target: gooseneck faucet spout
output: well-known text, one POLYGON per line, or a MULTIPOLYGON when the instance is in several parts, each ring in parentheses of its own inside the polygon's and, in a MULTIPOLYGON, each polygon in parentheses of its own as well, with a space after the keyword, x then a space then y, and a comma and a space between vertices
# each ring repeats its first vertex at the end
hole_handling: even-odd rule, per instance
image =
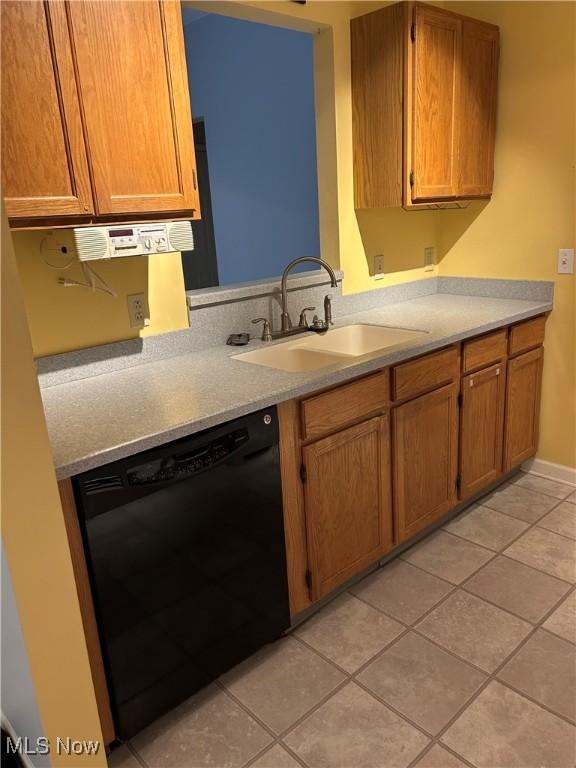
POLYGON ((281 300, 282 304, 281 325, 281 332, 285 332, 291 329, 292 325, 290 316, 287 307, 287 279, 289 274, 294 267, 302 263, 314 263, 325 269, 329 274, 332 288, 337 288, 337 280, 334 271, 330 265, 322 259, 314 257, 299 257, 290 262, 284 270, 281 282, 281 300))

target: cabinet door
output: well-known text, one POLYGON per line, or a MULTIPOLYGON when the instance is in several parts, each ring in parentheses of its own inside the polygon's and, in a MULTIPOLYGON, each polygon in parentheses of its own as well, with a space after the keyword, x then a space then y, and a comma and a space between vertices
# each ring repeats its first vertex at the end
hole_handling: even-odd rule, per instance
POLYGON ((458 448, 458 409, 457 404, 458 384, 451 384, 400 406, 393 411, 394 461, 394 499, 398 541, 405 540, 446 512, 455 504, 458 448))
POLYGON ((457 78, 461 23, 459 18, 430 7, 417 6, 414 11, 413 77, 412 124, 412 201, 431 199, 436 200, 457 196, 456 152, 456 112, 457 78))
POLYGON ((458 195, 462 197, 487 196, 492 193, 496 120, 497 79, 499 50, 499 33, 497 27, 472 20, 463 20, 457 111, 458 128, 457 132, 458 148, 458 195))
POLYGON ((2 187, 8 215, 11 219, 68 215, 86 215, 94 212, 78 96, 65 9, 61 3, 29 2, 4 0, 0 4, 2 36, 1 44, 2 92, 1 109, 2 187))
POLYGON ((312 577, 312 599, 318 599, 375 561, 393 546, 392 517, 390 501, 390 487, 389 422, 388 415, 374 418, 311 444, 303 449, 303 457, 307 475, 305 486, 305 501, 310 573, 312 577))
POLYGON ((519 464, 536 453, 538 442, 541 384, 543 360, 543 349, 539 348, 508 361, 508 369, 505 420, 504 458, 504 467, 506 471, 519 464))
POLYGON ((194 210, 199 213, 190 105, 180 6, 175 0, 75 0, 66 4, 71 21, 97 210, 98 214, 111 214, 194 210))
POLYGON ((460 418, 460 498, 464 499, 472 495, 496 479, 502 472, 503 431, 506 384, 506 363, 501 363, 462 378, 462 404, 460 418))

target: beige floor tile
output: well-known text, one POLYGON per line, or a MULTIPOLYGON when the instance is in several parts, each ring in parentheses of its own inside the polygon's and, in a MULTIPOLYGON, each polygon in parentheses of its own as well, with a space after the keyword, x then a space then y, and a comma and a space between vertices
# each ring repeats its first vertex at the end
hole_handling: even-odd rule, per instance
POLYGON ((108 768, 142 768, 141 764, 126 745, 123 745, 113 750, 108 758, 108 768))
POLYGON ((564 483, 541 477, 531 474, 522 472, 520 476, 511 483, 534 491, 560 499, 564 499, 568 497, 572 491, 573 487, 564 483))
POLYGON ((549 631, 576 644, 576 592, 572 592, 564 601, 544 623, 543 627, 549 631))
POLYGON ((406 552, 403 556, 406 561, 432 574, 458 585, 493 557, 493 553, 472 543, 442 531, 430 535, 406 552))
POLYGON ((147 764, 154 768, 239 768, 272 741, 270 735, 223 692, 212 684, 164 717, 155 722, 132 740, 132 744, 147 764))
POLYGON ((576 647, 571 643, 542 630, 537 630, 498 674, 499 679, 551 709, 557 713, 574 720, 576 719, 576 647))
POLYGON ((300 764, 280 745, 276 744, 256 761, 251 764, 250 768, 300 768, 300 764))
POLYGON ((557 500, 552 497, 532 491, 517 484, 510 484, 481 499, 482 505, 507 514, 533 524, 557 504, 557 500))
POLYGON ((573 491, 567 498, 566 500, 571 503, 576 504, 576 491, 573 491))
POLYGON ((284 739, 288 746, 312 768, 391 768, 406 768, 430 742, 425 736, 354 683, 349 683, 326 702, 284 739))
POLYGON ((277 733, 286 729, 313 707, 346 677, 332 665, 294 639, 290 637, 266 647, 222 677, 222 682, 240 701, 277 733))
POLYGON ((379 611, 351 595, 343 594, 316 614, 295 632, 300 638, 348 672, 353 673, 387 645, 405 629, 403 625, 384 615, 379 611))
POLYGON ((357 679, 382 699, 430 733, 437 734, 465 703, 486 679, 485 675, 412 632, 397 641, 359 675, 357 679))
POLYGON ((514 560, 499 556, 493 560, 471 577, 466 583, 464 588, 531 622, 536 623, 551 609, 570 588, 568 584, 514 560))
POLYGON ((416 626, 420 632, 462 658, 487 671, 491 672, 499 666, 532 629, 530 624, 486 602, 475 596, 459 590, 434 610, 416 626))
POLYGON ((576 728, 497 682, 491 682, 441 738, 443 742, 478 768, 566 768, 574 765, 576 757, 576 728))
POLYGON ((576 547, 573 541, 564 537, 540 528, 535 527, 527 531, 524 535, 505 550, 504 554, 544 572, 573 583, 576 582, 576 547))
POLYGON ((419 618, 442 599, 453 587, 449 584, 401 560, 397 559, 380 570, 364 579, 352 588, 351 592, 377 608, 384 611, 405 624, 411 624, 419 618))
POLYGON ((465 764, 446 749, 438 744, 436 744, 416 763, 415 768, 468 768, 465 764))
POLYGON ((500 551, 508 545, 529 527, 527 523, 483 506, 478 505, 467 510, 452 521, 444 526, 445 530, 466 539, 494 550, 500 551))
POLYGON ((576 505, 567 502, 563 502, 539 521, 538 526, 568 537, 576 540, 576 505))

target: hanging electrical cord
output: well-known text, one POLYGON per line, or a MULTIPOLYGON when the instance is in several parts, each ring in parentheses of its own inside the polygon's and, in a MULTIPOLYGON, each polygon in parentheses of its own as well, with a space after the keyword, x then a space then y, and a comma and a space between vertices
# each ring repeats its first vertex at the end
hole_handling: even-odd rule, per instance
MULTIPOLYGON (((67 263, 60 265, 52 263, 48 261, 44 252, 47 239, 53 233, 49 233, 41 240, 40 247, 40 252, 45 265, 54 270, 63 271, 69 269, 74 263, 79 264, 83 274, 85 282, 71 278, 63 277, 58 277, 58 284, 64 287, 80 287, 87 288, 93 292, 100 291, 117 299, 117 294, 95 270, 84 261, 79 261, 74 254, 67 263)), ((68 247, 62 243, 55 249, 49 249, 64 255, 68 255, 68 247)))

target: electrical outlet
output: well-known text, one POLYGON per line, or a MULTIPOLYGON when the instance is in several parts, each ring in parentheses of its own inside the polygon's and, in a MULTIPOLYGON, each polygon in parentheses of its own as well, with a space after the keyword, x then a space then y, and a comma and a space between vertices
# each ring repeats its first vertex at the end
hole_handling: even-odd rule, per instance
POLYGON ((374 273, 373 275, 375 279, 382 279, 384 276, 384 256, 380 254, 374 257, 374 273))
POLYGON ((558 257, 557 274, 573 274, 574 270, 574 249, 566 248, 562 248, 558 250, 558 257))
POLYGON ((425 271, 433 271, 435 266, 436 259, 435 258, 435 249, 432 245, 424 249, 424 267, 425 271))
POLYGON ((143 294, 135 294, 127 296, 128 311, 130 323, 130 327, 146 327, 149 323, 150 313, 146 294, 142 293, 143 294))

